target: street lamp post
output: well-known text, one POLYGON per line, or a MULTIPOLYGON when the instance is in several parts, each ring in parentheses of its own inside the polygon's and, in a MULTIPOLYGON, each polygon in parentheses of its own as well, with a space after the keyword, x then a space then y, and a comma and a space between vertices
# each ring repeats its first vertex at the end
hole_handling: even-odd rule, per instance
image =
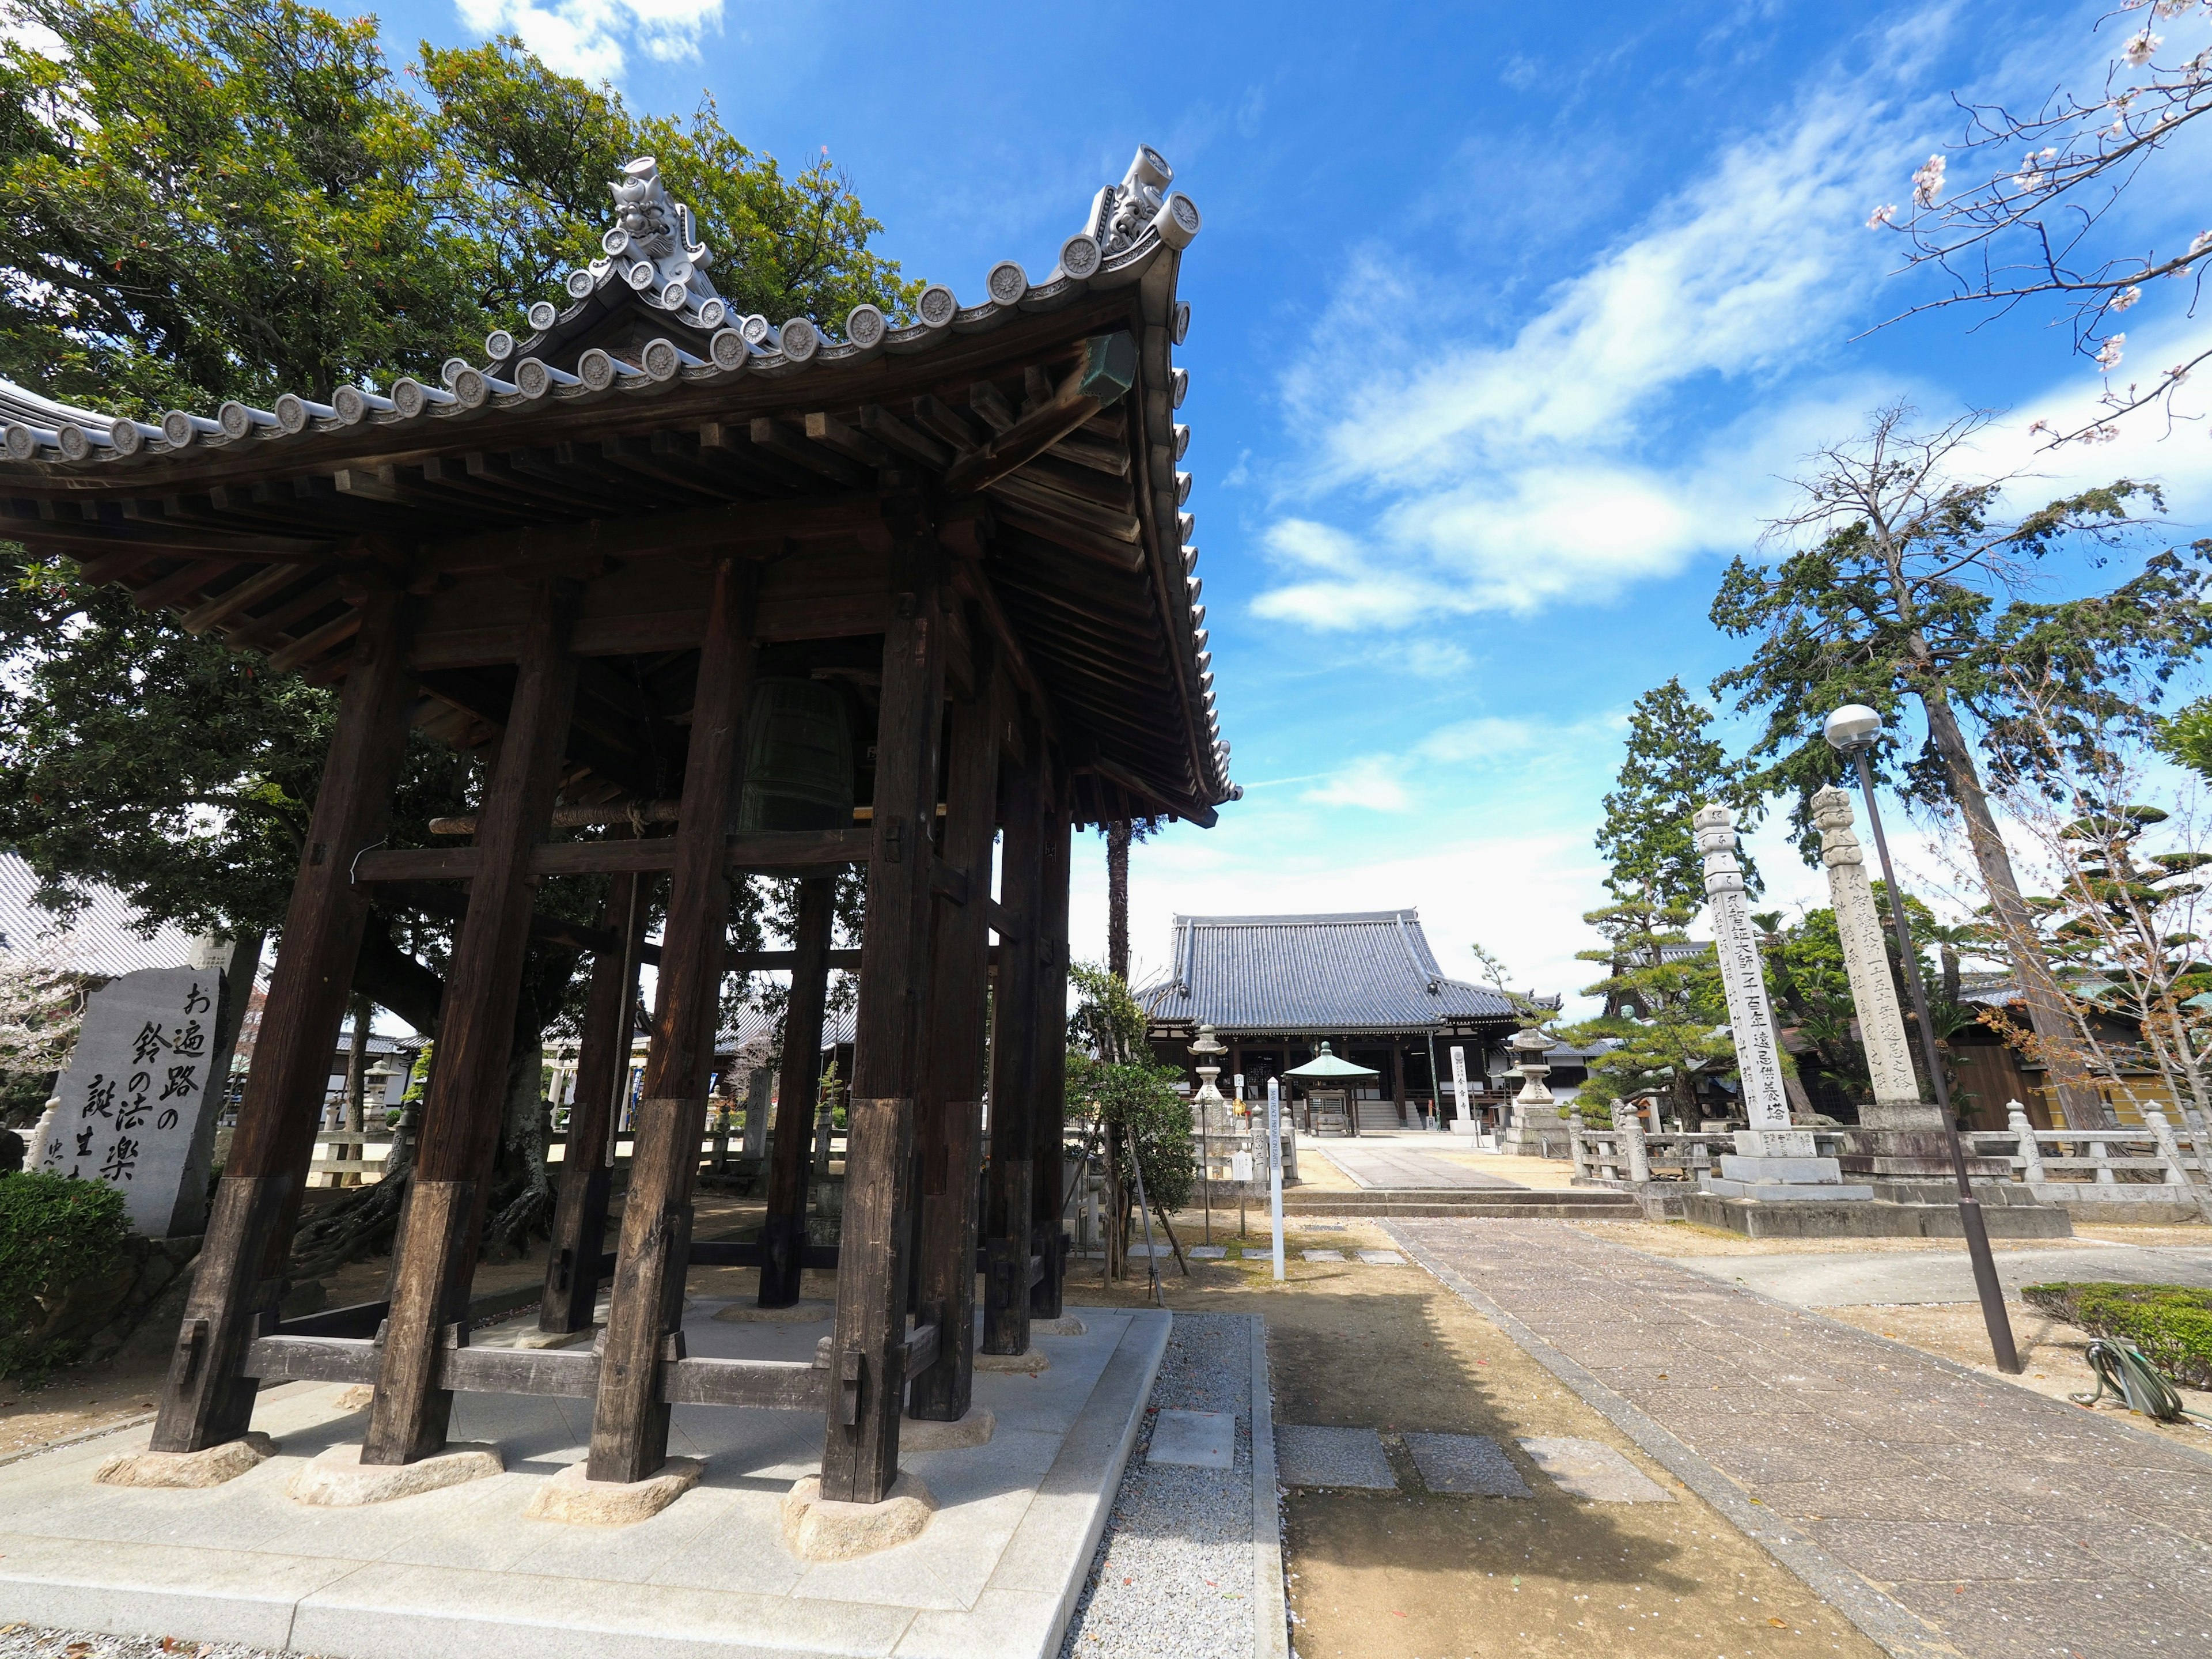
POLYGON ((1982 1310, 1997 1368, 2009 1375, 2021 1370, 1978 1200, 1974 1195, 1934 1031, 1927 996, 1911 940, 1902 892, 1893 869, 1876 800, 1869 757, 1882 726, 1879 714, 1863 705, 1847 705, 1835 710, 1825 722, 1825 740, 1854 762, 1888 896, 1905 976, 1912 1000, 1924 1060, 1950 1146, 1963 1233, 1967 1245, 1982 1310))

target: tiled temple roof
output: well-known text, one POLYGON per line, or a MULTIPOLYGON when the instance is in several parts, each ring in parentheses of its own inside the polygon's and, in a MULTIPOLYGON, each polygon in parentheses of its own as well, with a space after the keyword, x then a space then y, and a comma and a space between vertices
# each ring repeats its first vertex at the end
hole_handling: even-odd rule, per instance
POLYGON ((1190 433, 1175 420, 1188 378, 1172 361, 1191 318, 1176 291, 1180 259, 1201 221, 1159 153, 1141 146, 1121 181, 1103 186, 1042 280, 1010 258, 993 265, 975 304, 932 283, 901 325, 863 304, 837 320, 736 315, 708 278, 712 232, 668 197, 650 157, 625 166, 603 253, 486 340, 482 362, 450 358, 438 378, 282 394, 265 410, 240 401, 144 422, 76 407, 0 381, 0 535, 76 557, 96 579, 122 581, 149 608, 169 607, 325 684, 340 674, 352 624, 331 572, 364 537, 402 544, 445 537, 446 560, 489 557, 474 544, 565 524, 598 550, 619 556, 629 529, 728 508, 730 534, 817 532, 860 491, 894 472, 986 503, 1008 552, 1007 610, 1028 654, 1020 665, 1066 707, 1078 770, 1112 798, 1091 804, 1103 817, 1164 811, 1211 823, 1214 805, 1237 797, 1219 724, 1182 457, 1190 433), (1032 453, 1078 380, 1109 408, 1032 453))
POLYGON ((1414 1033, 1475 1024, 1511 1025, 1514 1010, 1497 992, 1446 977, 1425 939, 1415 910, 1275 916, 1178 916, 1175 922, 1175 957, 1170 977, 1138 993, 1151 1020, 1163 1024, 1208 1024, 1223 1032, 1414 1033))

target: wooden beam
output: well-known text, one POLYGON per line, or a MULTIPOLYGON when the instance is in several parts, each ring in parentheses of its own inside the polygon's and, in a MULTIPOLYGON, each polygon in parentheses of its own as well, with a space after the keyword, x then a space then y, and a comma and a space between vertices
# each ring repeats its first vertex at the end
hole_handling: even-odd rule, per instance
POLYGON ((807 413, 803 419, 805 435, 812 442, 823 447, 867 469, 880 469, 894 465, 896 459, 878 440, 853 429, 832 414, 818 411, 807 413))
POLYGON ((644 935, 650 921, 649 878, 633 873, 615 876, 600 911, 600 925, 624 947, 596 954, 582 1025, 568 1140, 549 1246, 547 1272, 540 1303, 539 1329, 552 1334, 580 1331, 593 1322, 611 1179, 611 1133, 621 1100, 627 1097, 640 966, 648 948, 644 935))
POLYGON ((1042 1269, 1030 1282, 1029 1303, 1032 1321, 1060 1318, 1067 1242, 1062 1230, 1063 1138, 1066 1056, 1062 1032, 1066 1003, 1071 836, 1065 776, 1058 777, 1046 814, 1038 926, 1041 933, 1034 946, 1038 958, 1036 1080, 1031 1097, 1033 1157, 1031 1252, 1042 1269))
POLYGON ((879 405, 870 404, 860 407, 857 417, 860 427, 882 447, 933 469, 941 469, 951 463, 955 452, 950 446, 903 422, 879 405))
POLYGON ((1076 367, 1040 407, 996 434, 977 451, 957 459, 945 475, 945 488, 950 496, 980 490, 1046 451, 1127 392, 1134 381, 1137 368, 1136 347, 1129 335, 1119 332, 1085 340, 1076 367))
POLYGON ((985 662, 983 696, 953 703, 942 869, 957 865, 965 870, 960 903, 939 906, 935 915, 917 1121, 921 1175, 915 1258, 917 1315, 948 1338, 932 1365, 909 1371, 908 1413, 917 1418, 955 1422, 971 1405, 978 1182, 988 1009, 989 872, 996 830, 1000 716, 991 693, 1000 683, 985 662))
POLYGON ((406 745, 413 689, 404 669, 408 610, 404 594, 380 586, 368 595, 290 901, 267 1000, 265 1024, 185 1306, 152 1442, 157 1450, 196 1451, 242 1436, 249 1425, 254 1389, 237 1380, 237 1364, 262 1309, 269 1307, 309 1164, 337 1036, 368 913, 368 898, 345 878, 352 852, 381 839, 391 816, 391 793, 406 745))
POLYGON ((305 573, 298 566, 279 563, 250 574, 222 594, 206 599, 181 616, 179 625, 196 635, 227 622, 231 617, 273 598, 301 580, 305 573))
MULTIPOLYGON (((765 832, 723 837, 725 866, 732 874, 772 870, 810 871, 866 861, 871 842, 868 830, 765 832)), ((665 872, 676 867, 676 838, 659 837, 641 841, 615 839, 538 844, 530 849, 529 872, 535 876, 665 872)), ((470 880, 477 874, 481 852, 477 847, 364 850, 356 861, 355 881, 365 884, 385 881, 470 880)))
POLYGON ((869 494, 808 497, 802 500, 738 502, 714 507, 499 532, 427 544, 422 550, 425 566, 441 574, 464 574, 577 559, 635 559, 729 551, 750 557, 777 552, 792 538, 847 538, 881 520, 878 496, 869 494))
POLYGON ((932 848, 929 830, 936 805, 947 641, 942 553, 915 518, 892 520, 894 619, 884 637, 866 909, 848 1133, 845 1205, 832 1355, 833 1398, 827 1412, 820 1491, 830 1501, 879 1503, 897 1477, 899 1430, 905 1395, 905 1331, 909 1264, 904 1249, 911 1200, 919 1028, 927 1003, 932 848))
POLYGON ((693 1187, 703 1124, 729 911, 728 834, 743 787, 746 714, 754 666, 753 599, 757 572, 727 554, 717 561, 696 686, 678 823, 670 842, 676 854, 665 923, 653 1030, 644 1075, 609 1318, 592 1418, 588 1474, 592 1480, 633 1482, 653 1474, 665 1460, 670 1409, 658 1386, 666 1340, 679 1334, 693 1187))
POLYGON ((821 447, 801 438, 772 417, 762 416, 752 419, 749 433, 755 446, 778 458, 852 489, 861 489, 872 481, 868 471, 821 447))
POLYGON ((234 559, 216 558, 191 562, 179 569, 133 591, 132 604, 143 610, 150 611, 164 607, 199 590, 204 584, 232 568, 239 561, 234 559))
POLYGON ((1039 1030, 1041 953, 1037 945, 1043 896, 1046 754, 1040 740, 1020 763, 1006 769, 1000 815, 1005 832, 1000 860, 1001 900, 1022 942, 1002 948, 993 1012, 990 1162, 981 1231, 987 1258, 982 1351, 1011 1355, 1026 1352, 1030 1341, 1028 1267, 1030 1254, 1037 1053, 1050 1035, 1039 1030))
POLYGON ((1018 498, 995 489, 992 493, 1004 523, 1121 571, 1135 572, 1144 568, 1145 553, 1141 544, 1123 540, 1091 525, 1081 523, 1037 504, 1032 496, 1018 498))
POLYGON ((817 877, 799 884, 790 993, 787 1000, 774 1137, 761 1240, 766 1253, 758 1285, 758 1305, 771 1308, 792 1307, 800 1299, 809 1154, 817 1106, 821 1042, 834 921, 834 880, 817 877))
POLYGON ((556 795, 577 674, 565 646, 573 594, 549 576, 534 583, 524 654, 480 817, 476 878, 453 950, 404 1225, 395 1247, 383 1364, 360 1457, 364 1464, 409 1464, 444 1449, 453 1396, 439 1380, 441 1332, 465 1318, 503 1113, 534 891, 530 854, 556 795))

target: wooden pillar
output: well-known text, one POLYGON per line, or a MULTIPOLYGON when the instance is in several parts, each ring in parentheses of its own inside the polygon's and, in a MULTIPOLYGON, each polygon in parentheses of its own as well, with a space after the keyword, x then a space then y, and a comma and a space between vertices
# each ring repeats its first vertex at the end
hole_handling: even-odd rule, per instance
POLYGON ((630 1483, 649 1477, 665 1462, 669 1407, 659 1397, 659 1366, 665 1349, 677 1344, 690 1243, 691 1193, 696 1174, 720 998, 729 905, 726 850, 742 789, 746 708, 752 676, 755 568, 726 556, 716 562, 694 695, 653 1030, 637 1110, 633 1156, 592 1419, 587 1476, 594 1480, 630 1483))
POLYGON ((403 1464, 443 1450, 452 1395, 436 1383, 446 1328, 464 1319, 507 1092, 516 1013, 536 886, 528 869, 532 850, 549 825, 560 779, 578 668, 565 647, 571 597, 550 578, 535 583, 507 720, 477 817, 476 872, 449 967, 436 1063, 425 1103, 404 1223, 395 1252, 380 1370, 361 1458, 363 1464, 403 1464))
POLYGON ((1407 1097, 1406 1084, 1404 1048, 1402 1041, 1393 1041, 1391 1051, 1391 1073, 1393 1099, 1398 1120, 1401 1126, 1408 1124, 1407 1097))
POLYGON ((819 1085, 821 1042, 833 928, 835 878, 812 878, 799 883, 794 963, 783 1037, 773 1154, 767 1189, 767 1214, 761 1236, 765 1253, 758 1288, 758 1305, 768 1308, 792 1307, 800 1299, 810 1155, 819 1085))
POLYGON ((627 1083, 635 1026, 641 947, 649 913, 647 878, 627 872, 613 876, 599 921, 600 932, 617 933, 623 947, 596 955, 583 1022, 564 1159, 540 1307, 539 1330, 550 1334, 575 1333, 591 1325, 595 1307, 611 1171, 608 1153, 618 1096, 627 1083))
POLYGON ((934 921, 917 1129, 921 1174, 916 1299, 918 1318, 939 1328, 939 1358, 912 1380, 908 1408, 915 1417, 953 1422, 966 1414, 971 1397, 981 1101, 984 1073, 989 933, 988 908, 996 821, 1000 719, 986 676, 984 690, 976 698, 956 704, 952 713, 944 849, 945 860, 965 884, 964 902, 939 900, 934 921))
MULTIPOLYGON (((410 607, 404 594, 381 583, 367 594, 272 975, 263 1023, 232 1146, 213 1203, 151 1443, 156 1451, 191 1452, 240 1437, 249 1425, 257 1383, 235 1373, 262 1312, 275 1313, 289 1234, 309 1164, 329 1072, 368 908, 367 891, 349 881, 354 855, 382 840, 390 817, 392 790, 405 747, 413 684, 405 669, 410 607)), ((231 994, 242 1000, 251 987, 236 986, 231 994)))
POLYGON ((1062 1220, 1065 1176, 1063 1154, 1071 826, 1065 787, 1047 809, 1041 877, 1040 923, 1043 948, 1040 953, 1035 1030, 1036 1091, 1033 1099, 1032 1251, 1040 1258, 1042 1274, 1030 1290, 1032 1319, 1060 1318, 1066 1250, 1062 1220))
POLYGON ((820 1490, 825 1500, 881 1502, 897 1477, 899 1426, 903 1407, 909 1227, 920 1025, 927 1001, 933 862, 930 835, 937 803, 947 634, 940 553, 927 530, 907 521, 892 525, 893 615, 884 635, 866 930, 863 940, 831 1377, 820 1490))
POLYGON ((1004 840, 1000 859, 1001 905, 1006 921, 996 987, 992 1062, 990 1159, 983 1219, 986 1282, 982 1350, 994 1354, 1022 1354, 1030 1346, 1028 1272, 1031 1251, 1037 1054, 1046 1035, 1038 1031, 1045 852, 1044 754, 1041 733, 1029 733, 1024 757, 1007 771, 1002 810, 1004 840))

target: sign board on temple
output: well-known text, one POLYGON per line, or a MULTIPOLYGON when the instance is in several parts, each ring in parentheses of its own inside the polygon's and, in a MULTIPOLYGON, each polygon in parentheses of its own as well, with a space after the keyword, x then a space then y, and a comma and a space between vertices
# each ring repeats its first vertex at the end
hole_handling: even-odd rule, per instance
POLYGON ((217 1090, 210 1090, 209 1075, 222 1008, 222 975, 214 969, 176 968, 137 970, 112 981, 90 995, 78 1039, 56 1092, 58 1103, 39 1155, 38 1167, 48 1173, 104 1182, 124 1193, 131 1230, 154 1237, 194 1234, 203 1230, 217 1090))

